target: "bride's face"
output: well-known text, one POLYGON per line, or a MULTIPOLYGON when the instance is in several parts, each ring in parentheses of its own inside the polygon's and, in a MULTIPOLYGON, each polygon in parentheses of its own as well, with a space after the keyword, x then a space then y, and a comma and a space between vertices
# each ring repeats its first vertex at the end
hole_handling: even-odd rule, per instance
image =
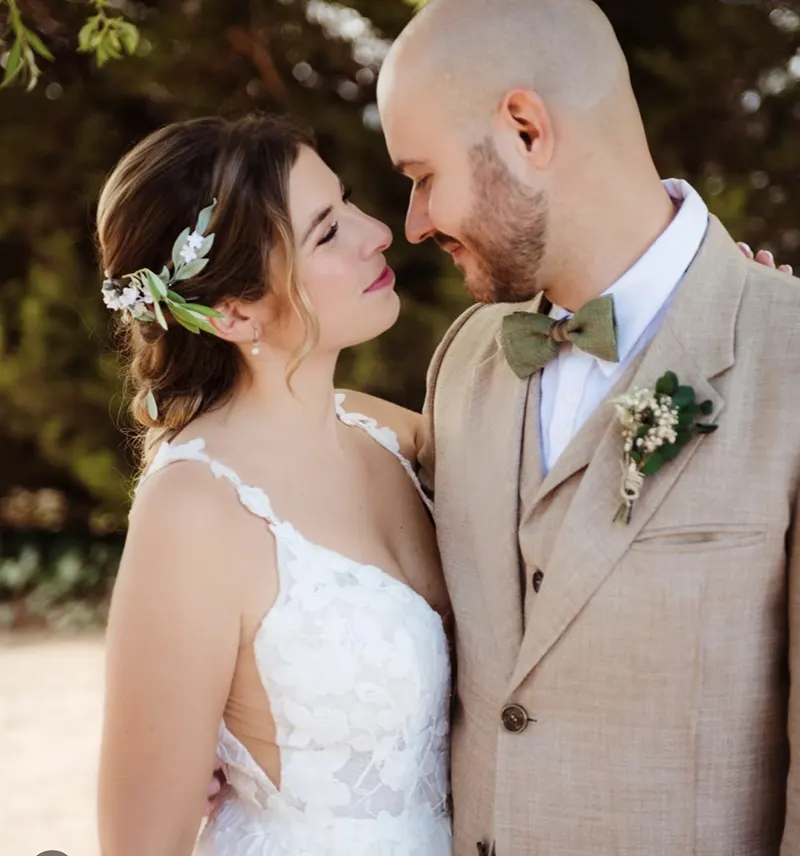
POLYGON ((303 148, 292 170, 289 182, 289 210, 296 251, 297 276, 312 305, 319 322, 320 332, 319 349, 336 350, 372 339, 393 325, 399 313, 399 300, 394 289, 394 275, 386 263, 384 252, 391 244, 392 234, 386 225, 364 213, 347 200, 340 180, 313 150, 303 148))

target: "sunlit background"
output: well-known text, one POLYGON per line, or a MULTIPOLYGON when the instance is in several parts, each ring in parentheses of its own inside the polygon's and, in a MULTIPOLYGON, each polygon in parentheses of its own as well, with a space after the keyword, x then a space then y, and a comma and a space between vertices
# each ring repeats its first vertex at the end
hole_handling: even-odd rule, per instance
MULTIPOLYGON (((10 84, 0 90, 0 854, 30 856, 54 848, 75 856, 96 856, 93 792, 102 684, 102 624, 119 554, 135 463, 129 440, 125 395, 102 301, 93 241, 93 211, 102 179, 130 144, 166 122, 207 114, 238 116, 253 110, 291 112, 316 128, 322 154, 353 189, 355 202, 390 223, 397 238, 390 254, 405 307, 399 324, 383 338, 344 356, 340 381, 416 408, 421 404, 427 360, 448 323, 466 302, 456 274, 433 247, 408 247, 401 234, 408 187, 387 162, 375 100, 375 78, 388 46, 414 12, 414 4, 398 0, 192 0, 157 2, 90 0, 0 0, 0 57, 10 84)), ((774 251, 780 262, 800 264, 800 2, 693 0, 601 1, 627 52, 657 162, 664 176, 687 177, 737 238, 774 251)))

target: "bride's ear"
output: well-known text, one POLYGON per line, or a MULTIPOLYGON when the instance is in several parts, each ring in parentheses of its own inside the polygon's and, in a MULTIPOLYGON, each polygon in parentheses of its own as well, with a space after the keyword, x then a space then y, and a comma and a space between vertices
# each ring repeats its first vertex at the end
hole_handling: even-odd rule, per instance
POLYGON ((263 308, 259 312, 259 305, 255 303, 248 304, 235 300, 225 300, 215 306, 221 317, 208 318, 220 338, 233 344, 239 344, 243 345, 252 342, 254 329, 262 330, 264 326, 263 308))

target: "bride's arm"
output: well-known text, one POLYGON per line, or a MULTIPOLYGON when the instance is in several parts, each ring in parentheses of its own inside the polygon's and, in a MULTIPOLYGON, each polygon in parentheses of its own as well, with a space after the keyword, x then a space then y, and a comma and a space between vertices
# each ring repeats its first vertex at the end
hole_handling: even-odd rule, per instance
POLYGON ((114 592, 107 634, 106 694, 98 795, 100 841, 102 856, 190 856, 205 808, 208 783, 213 771, 218 730, 234 670, 240 638, 241 575, 239 569, 242 542, 247 543, 241 520, 248 517, 206 469, 180 462, 153 476, 142 488, 134 506, 124 554, 114 592))

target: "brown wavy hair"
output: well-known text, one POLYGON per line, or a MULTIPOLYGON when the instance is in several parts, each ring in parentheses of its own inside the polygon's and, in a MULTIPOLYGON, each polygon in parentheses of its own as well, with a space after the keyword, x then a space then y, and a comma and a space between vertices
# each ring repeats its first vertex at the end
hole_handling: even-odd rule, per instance
MULTIPOLYGON (((218 200, 209 229, 216 236, 207 267, 198 275, 173 287, 186 298, 211 307, 228 298, 256 302, 274 288, 271 260, 276 247, 281 251, 289 272, 284 285, 289 307, 301 317, 306 331, 303 343, 290 362, 287 379, 318 341, 318 328, 313 309, 294 272, 294 241, 290 224, 288 200, 288 176, 303 146, 314 147, 312 135, 284 118, 255 116, 234 121, 213 117, 171 124, 149 135, 124 156, 108 178, 100 196, 97 215, 97 231, 102 267, 112 279, 145 267, 159 272, 170 260, 172 244, 185 227, 194 225, 201 209, 218 200)), ((195 334, 172 321, 166 331, 155 322, 132 321, 119 326, 123 349, 129 356, 129 374, 134 390, 131 409, 135 423, 141 427, 142 455, 145 465, 163 437, 177 433, 196 417, 227 401, 247 367, 237 347, 208 333, 195 334), (158 406, 157 420, 151 418, 145 401, 152 391, 158 406)))

